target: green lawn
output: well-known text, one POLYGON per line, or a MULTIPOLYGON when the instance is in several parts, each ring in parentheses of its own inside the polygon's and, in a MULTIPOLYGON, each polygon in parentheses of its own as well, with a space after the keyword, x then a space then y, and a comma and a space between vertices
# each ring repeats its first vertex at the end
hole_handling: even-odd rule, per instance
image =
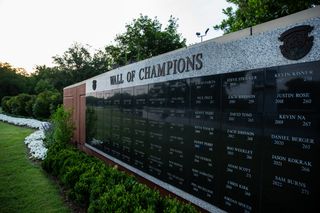
POLYGON ((23 141, 25 137, 33 132, 34 130, 26 128, 18 127, 0 122, 0 212, 5 213, 24 212, 28 213, 45 212, 71 212, 64 203, 57 187, 46 175, 39 165, 32 163, 28 158, 25 145, 23 141))

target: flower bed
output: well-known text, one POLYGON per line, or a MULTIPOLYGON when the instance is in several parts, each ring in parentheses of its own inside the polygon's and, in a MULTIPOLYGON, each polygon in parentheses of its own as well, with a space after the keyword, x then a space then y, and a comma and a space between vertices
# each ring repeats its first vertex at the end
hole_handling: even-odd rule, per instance
POLYGON ((24 143, 26 144, 30 151, 31 158, 37 159, 40 160, 44 160, 45 157, 47 153, 47 147, 46 149, 43 143, 43 140, 45 137, 44 131, 50 126, 50 122, 44 122, 34 119, 20 118, 9 116, 2 114, 0 114, 0 121, 1 121, 13 124, 19 126, 24 126, 32 128, 39 129, 27 137, 26 136, 24 143))

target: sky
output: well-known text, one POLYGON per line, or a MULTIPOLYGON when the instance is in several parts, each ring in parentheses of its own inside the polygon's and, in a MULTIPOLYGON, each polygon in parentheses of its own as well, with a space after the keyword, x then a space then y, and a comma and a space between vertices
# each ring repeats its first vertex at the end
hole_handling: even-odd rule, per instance
POLYGON ((200 42, 200 38, 196 37, 196 32, 203 34, 207 28, 211 28, 203 39, 208 40, 222 35, 222 31, 215 31, 212 26, 220 23, 225 17, 221 10, 231 5, 224 0, 117 0, 113 1, 101 0, 0 0, 0 62, 8 62, 14 67, 25 68, 28 72, 32 72, 36 65, 42 65, 53 66, 52 61, 52 57, 56 55, 61 55, 75 42, 91 46, 90 50, 102 49, 105 45, 114 44, 114 40, 117 34, 125 33, 125 25, 132 23, 133 18, 138 18, 140 14, 146 15, 151 18, 157 17, 165 28, 171 15, 178 19, 179 26, 178 31, 186 39, 188 45, 200 42))

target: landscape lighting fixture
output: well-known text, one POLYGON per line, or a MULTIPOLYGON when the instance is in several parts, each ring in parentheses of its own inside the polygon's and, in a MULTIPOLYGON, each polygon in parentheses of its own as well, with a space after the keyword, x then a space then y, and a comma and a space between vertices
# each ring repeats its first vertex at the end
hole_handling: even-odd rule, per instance
POLYGON ((201 38, 201 43, 203 41, 203 37, 206 36, 209 30, 209 29, 208 27, 203 35, 202 36, 200 32, 196 32, 196 35, 201 38))

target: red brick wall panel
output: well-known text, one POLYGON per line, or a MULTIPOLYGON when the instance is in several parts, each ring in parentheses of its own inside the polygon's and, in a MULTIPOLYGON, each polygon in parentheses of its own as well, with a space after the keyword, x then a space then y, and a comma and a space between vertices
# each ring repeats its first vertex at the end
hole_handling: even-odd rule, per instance
POLYGON ((72 112, 72 119, 75 128, 73 137, 72 142, 76 144, 84 144, 85 142, 85 111, 86 107, 85 102, 85 84, 69 88, 65 88, 63 94, 64 94, 63 101, 64 107, 71 110, 72 112))

